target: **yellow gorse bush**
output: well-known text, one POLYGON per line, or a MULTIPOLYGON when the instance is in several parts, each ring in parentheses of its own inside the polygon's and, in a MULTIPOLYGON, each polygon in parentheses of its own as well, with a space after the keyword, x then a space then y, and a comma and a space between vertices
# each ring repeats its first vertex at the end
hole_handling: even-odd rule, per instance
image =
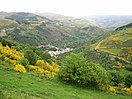
POLYGON ((31 65, 29 65, 30 71, 36 72, 37 73, 42 74, 51 78, 53 78, 59 70, 60 66, 53 62, 50 64, 47 62, 43 60, 37 60, 35 66, 31 65))
POLYGON ((114 93, 118 92, 117 91, 117 87, 115 86, 109 86, 109 87, 108 91, 114 93))
POLYGON ((8 46, 2 46, 2 44, 0 44, 0 51, 3 56, 8 57, 15 60, 21 60, 19 59, 24 58, 24 54, 18 51, 16 51, 16 49, 11 48, 8 46))
POLYGON ((25 73, 26 71, 25 67, 23 65, 19 64, 15 66, 14 70, 18 72, 25 73))
POLYGON ((123 93, 127 94, 131 94, 132 96, 132 84, 130 88, 125 87, 121 88, 118 86, 109 86, 109 87, 108 91, 114 93, 116 93, 120 91, 125 91, 123 93))
POLYGON ((132 94, 132 84, 130 88, 122 88, 122 90, 129 94, 132 94))
MULTIPOLYGON (((15 66, 14 70, 18 72, 22 72, 22 73, 26 72, 26 71, 25 67, 20 64, 18 64, 18 61, 22 59, 23 57, 24 59, 24 53, 21 52, 16 50, 17 49, 11 48, 8 46, 3 46, 0 42, 0 59, 1 57, 4 58, 5 61, 10 63, 14 65, 15 66)), ((29 65, 30 71, 31 71, 45 75, 49 77, 53 78, 59 70, 59 67, 61 66, 58 65, 54 62, 53 62, 50 64, 47 62, 43 60, 37 60, 35 66, 31 65, 29 65)))
POLYGON ((24 58, 24 54, 22 52, 15 50, 17 49, 11 48, 8 46, 3 46, 0 42, 0 58, 4 58, 5 61, 10 63, 14 65, 16 67, 14 69, 15 71, 25 73, 26 71, 25 67, 20 64, 17 64, 17 61, 22 60, 20 59, 24 58))
POLYGON ((125 67, 122 63, 118 62, 117 61, 117 66, 112 66, 112 68, 115 68, 124 69, 125 67))

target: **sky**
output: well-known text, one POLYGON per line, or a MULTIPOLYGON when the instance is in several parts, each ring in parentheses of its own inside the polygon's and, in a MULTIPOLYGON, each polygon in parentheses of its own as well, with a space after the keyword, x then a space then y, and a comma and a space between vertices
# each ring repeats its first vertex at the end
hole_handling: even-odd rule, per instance
POLYGON ((80 16, 97 15, 132 15, 132 0, 0 0, 0 11, 7 12, 37 12, 41 13, 48 12, 53 13, 60 14, 68 16, 80 16))

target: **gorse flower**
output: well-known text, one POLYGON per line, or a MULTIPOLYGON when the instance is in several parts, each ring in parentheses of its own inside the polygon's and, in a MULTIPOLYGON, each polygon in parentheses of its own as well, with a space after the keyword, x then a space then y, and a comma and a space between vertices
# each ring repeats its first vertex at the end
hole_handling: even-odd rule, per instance
POLYGON ((29 65, 30 71, 36 72, 37 73, 42 74, 51 78, 53 78, 56 74, 57 73, 58 73, 60 66, 53 62, 50 64, 47 62, 43 60, 37 60, 35 66, 31 65, 29 65))
POLYGON ((15 71, 23 73, 27 72, 26 71, 25 67, 20 64, 16 65, 14 69, 15 69, 15 71))

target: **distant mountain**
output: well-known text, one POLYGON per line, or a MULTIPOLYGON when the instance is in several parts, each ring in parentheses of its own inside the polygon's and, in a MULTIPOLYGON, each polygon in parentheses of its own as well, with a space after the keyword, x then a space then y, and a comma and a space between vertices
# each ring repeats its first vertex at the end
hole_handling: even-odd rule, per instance
POLYGON ((124 26, 119 27, 115 30, 119 30, 127 28, 132 28, 132 23, 130 23, 124 26))
POLYGON ((129 16, 123 16, 109 15, 105 15, 107 16, 103 15, 101 16, 88 16, 82 17, 82 18, 90 20, 89 19, 96 21, 98 24, 99 25, 105 28, 110 29, 115 29, 124 25, 128 24, 132 22, 132 16, 127 15, 129 16))
POLYGON ((87 25, 92 25, 93 26, 94 25, 99 27, 98 23, 97 25, 96 22, 93 20, 88 20, 80 18, 76 18, 68 16, 60 15, 61 14, 49 13, 36 13, 37 15, 49 18, 49 19, 59 21, 66 24, 69 24, 74 25, 72 24, 77 25, 84 25, 82 26, 87 25))
POLYGON ((46 16, 42 16, 31 13, 20 12, 16 13, 10 13, 2 12, 1 11, 0 16, 2 20, 7 20, 14 21, 16 24, 12 26, 13 25, 9 25, 8 28, 6 24, 5 27, 0 27, 1 28, 0 31, 4 31, 5 34, 4 37, 14 40, 21 43, 28 44, 34 46, 36 46, 50 44, 57 46, 65 47, 67 46, 74 47, 81 46, 86 43, 89 42, 89 43, 94 41, 94 42, 101 38, 100 37, 102 34, 103 36, 106 31, 106 30, 102 28, 92 24, 87 20, 83 19, 79 19, 71 17, 61 16, 59 18, 59 15, 55 16, 53 13, 52 17, 53 16, 56 18, 52 18, 45 15, 46 16))

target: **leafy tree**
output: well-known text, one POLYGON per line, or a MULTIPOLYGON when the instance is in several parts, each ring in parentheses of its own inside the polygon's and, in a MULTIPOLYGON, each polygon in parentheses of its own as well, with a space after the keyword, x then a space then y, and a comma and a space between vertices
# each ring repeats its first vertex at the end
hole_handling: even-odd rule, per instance
POLYGON ((59 78, 62 80, 70 81, 70 82, 82 84, 87 86, 88 85, 95 87, 95 86, 99 86, 101 84, 108 84, 109 80, 109 76, 106 70, 101 66, 91 62, 89 64, 86 59, 83 55, 82 53, 76 54, 73 53, 68 56, 66 58, 63 64, 63 66, 59 73, 59 78))

